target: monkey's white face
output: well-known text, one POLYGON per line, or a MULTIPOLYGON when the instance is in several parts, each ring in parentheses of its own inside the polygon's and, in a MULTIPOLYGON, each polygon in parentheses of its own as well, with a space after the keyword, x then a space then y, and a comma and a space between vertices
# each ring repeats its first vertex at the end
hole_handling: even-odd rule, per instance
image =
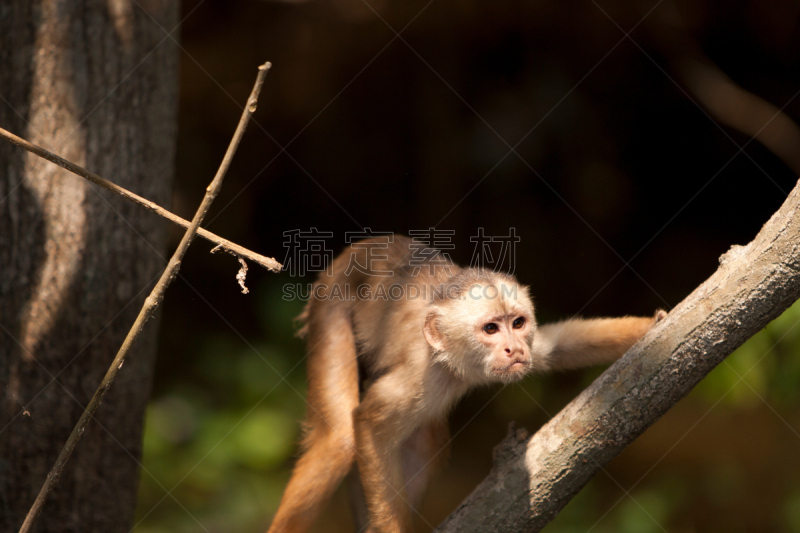
POLYGON ((502 315, 486 316, 474 326, 474 332, 477 340, 484 348, 483 355, 486 374, 504 382, 518 381, 531 370, 532 364, 531 353, 532 321, 530 316, 522 309, 514 309, 518 306, 509 306, 502 315))
POLYGON ((432 310, 425 327, 425 334, 429 343, 436 351, 434 360, 444 364, 466 382, 474 384, 500 381, 506 383, 518 381, 531 371, 533 366, 531 354, 535 323, 532 304, 525 288, 516 285, 509 290, 501 285, 499 291, 503 296, 498 298, 498 287, 493 286, 474 285, 467 293, 467 297, 438 306, 432 310))

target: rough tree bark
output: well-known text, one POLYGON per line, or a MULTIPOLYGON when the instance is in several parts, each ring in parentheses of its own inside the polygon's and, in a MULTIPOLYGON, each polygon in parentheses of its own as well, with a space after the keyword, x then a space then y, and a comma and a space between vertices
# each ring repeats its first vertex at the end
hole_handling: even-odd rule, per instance
POLYGON ((670 312, 669 316, 531 438, 523 431, 513 432, 495 451, 495 465, 491 473, 436 531, 456 531, 533 532, 542 529, 590 479, 594 474, 683 397, 723 359, 785 310, 800 297, 800 182, 753 241, 745 247, 735 246, 721 258, 720 269, 670 312))
MULTIPOLYGON (((3 395, 0 410, 0 530, 16 532, 72 428, 117 351, 156 276, 164 266, 165 224, 157 216, 114 196, 52 164, 7 143, 0 143, 0 380, 3 395)), ((172 182, 177 102, 177 50, 160 27, 173 30, 178 22, 177 0, 12 0, 0 6, 0 125, 162 205, 168 204, 172 182)), ((138 345, 81 442, 38 522, 37 531, 127 531, 132 521, 138 483, 142 420, 150 385, 156 328, 152 327, 138 345)))

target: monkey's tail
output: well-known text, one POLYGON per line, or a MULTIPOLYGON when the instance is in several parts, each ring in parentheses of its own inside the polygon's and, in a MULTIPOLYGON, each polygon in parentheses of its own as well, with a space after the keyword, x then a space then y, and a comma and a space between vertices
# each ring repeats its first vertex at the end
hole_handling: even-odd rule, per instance
POLYGON ((298 328, 295 334, 298 338, 304 339, 307 337, 309 328, 308 321, 310 309, 311 301, 309 300, 304 307, 302 312, 294 319, 294 322, 298 328))

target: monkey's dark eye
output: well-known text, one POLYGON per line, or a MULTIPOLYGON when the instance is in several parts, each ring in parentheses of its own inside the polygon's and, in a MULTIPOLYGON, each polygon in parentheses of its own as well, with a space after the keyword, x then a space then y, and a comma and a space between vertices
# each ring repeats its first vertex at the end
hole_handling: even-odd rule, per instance
POLYGON ((494 334, 498 331, 498 327, 497 324, 493 323, 489 323, 485 325, 484 324, 483 331, 486 333, 490 335, 494 334))
POLYGON ((525 324, 525 318, 523 317, 518 317, 513 321, 512 325, 514 329, 518 329, 522 328, 525 324))

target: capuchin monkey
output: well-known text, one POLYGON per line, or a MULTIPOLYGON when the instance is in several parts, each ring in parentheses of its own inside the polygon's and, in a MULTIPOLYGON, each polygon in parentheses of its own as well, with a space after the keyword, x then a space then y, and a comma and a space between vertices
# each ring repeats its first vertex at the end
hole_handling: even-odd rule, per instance
POLYGON ((300 332, 309 342, 307 412, 302 450, 269 532, 278 533, 306 531, 339 484, 353 469, 350 486, 356 522, 362 532, 410 532, 412 525, 411 509, 418 505, 431 474, 445 458, 449 437, 446 418, 452 407, 468 390, 484 384, 517 382, 530 373, 575 368, 615 361, 666 314, 661 310, 653 317, 578 319, 538 326, 529 292, 514 277, 480 269, 460 268, 444 260, 442 254, 408 238, 396 235, 392 241, 372 239, 356 243, 334 260, 328 273, 323 273, 312 288, 312 295, 300 318, 304 324, 300 332))

